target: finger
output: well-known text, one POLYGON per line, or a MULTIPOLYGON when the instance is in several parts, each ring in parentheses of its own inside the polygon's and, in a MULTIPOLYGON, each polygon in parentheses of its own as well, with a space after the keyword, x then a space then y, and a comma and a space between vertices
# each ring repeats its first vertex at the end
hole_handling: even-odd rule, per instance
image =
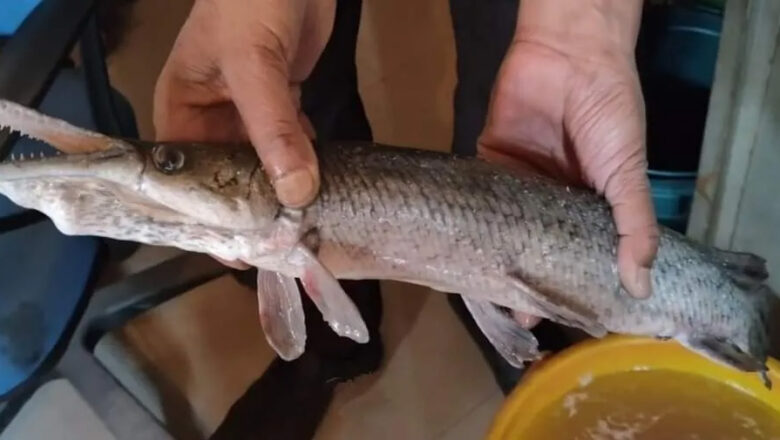
MULTIPOLYGON (((204 79, 203 75, 194 72, 216 72, 218 67, 208 58, 184 59, 182 53, 173 53, 163 68, 155 85, 153 113, 153 121, 157 140, 166 141, 226 142, 247 141, 248 137, 237 110, 224 91, 204 79)), ((190 49, 185 45, 179 45, 179 50, 190 49)))
POLYGON ((247 135, 235 108, 229 104, 218 104, 206 107, 190 105, 184 102, 169 102, 155 107, 155 112, 157 116, 154 121, 155 136, 158 141, 201 142, 206 142, 218 144, 222 142, 244 142, 249 140, 247 135))
POLYGON ((652 203, 648 178, 641 167, 632 167, 615 175, 608 183, 605 194, 612 207, 617 229, 620 236, 618 247, 618 270, 622 284, 629 294, 640 299, 648 298, 652 294, 651 269, 658 249, 659 231, 652 203))
POLYGON ((512 313, 514 318, 522 327, 526 329, 530 329, 536 326, 541 320, 541 318, 536 316, 513 310, 512 313))
POLYGON ((304 131, 311 141, 316 140, 316 134, 315 129, 309 118, 302 112, 299 112, 299 121, 302 126, 304 131))
POLYGON ((165 141, 192 141, 209 142, 231 140, 242 130, 235 130, 240 124, 236 110, 228 100, 223 87, 219 87, 216 80, 219 76, 219 67, 216 59, 213 55, 214 44, 203 36, 214 33, 208 25, 204 31, 204 24, 209 24, 214 20, 204 20, 204 9, 208 4, 199 2, 194 7, 191 15, 182 27, 181 31, 156 81, 153 96, 153 122, 157 139, 165 141))
POLYGON ((319 189, 319 172, 313 148, 298 118, 297 104, 290 90, 287 61, 280 45, 275 44, 271 36, 249 47, 251 52, 240 51, 229 55, 223 61, 223 70, 227 84, 252 142, 276 190, 277 195, 281 203, 290 207, 301 207, 311 202, 319 189))

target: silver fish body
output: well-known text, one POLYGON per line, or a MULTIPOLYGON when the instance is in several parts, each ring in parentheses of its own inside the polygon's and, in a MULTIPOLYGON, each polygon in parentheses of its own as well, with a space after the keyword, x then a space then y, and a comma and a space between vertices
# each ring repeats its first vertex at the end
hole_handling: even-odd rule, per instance
POLYGON ((675 339, 696 352, 744 371, 765 371, 769 343, 767 315, 777 299, 764 283, 767 277, 765 262, 755 255, 725 251, 704 246, 662 227, 658 252, 651 274, 654 295, 644 300, 632 299, 620 284, 616 263, 617 233, 608 203, 588 189, 569 187, 534 174, 512 171, 476 159, 405 148, 356 143, 332 143, 317 147, 322 183, 320 194, 311 205, 297 211, 281 207, 253 149, 247 145, 160 144, 113 139, 90 133, 7 102, 0 102, 0 126, 6 125, 72 153, 59 157, 0 164, 0 191, 22 206, 45 212, 64 233, 96 235, 170 246, 248 262, 257 267, 259 316, 269 342, 285 360, 298 357, 306 345, 303 313, 294 277, 298 279, 336 333, 364 343, 368 336, 363 321, 335 279, 390 279, 428 286, 443 292, 461 295, 482 331, 509 363, 519 366, 540 356, 534 336, 507 315, 508 308, 581 329, 598 338, 610 332, 675 339))
POLYGON ((765 278, 760 257, 706 248, 662 226, 658 253, 651 273, 654 295, 645 300, 632 299, 621 286, 616 265, 617 233, 608 203, 590 190, 570 187, 534 175, 517 175, 474 159, 374 145, 337 144, 320 148, 319 157, 323 182, 321 196, 307 211, 307 222, 320 233, 320 258, 340 278, 371 278, 404 280, 463 295, 577 326, 598 337, 606 332, 673 338, 699 349, 716 341, 728 341, 761 363, 767 347, 767 315, 772 293, 759 283, 765 278), (739 278, 754 269, 754 277, 739 278))

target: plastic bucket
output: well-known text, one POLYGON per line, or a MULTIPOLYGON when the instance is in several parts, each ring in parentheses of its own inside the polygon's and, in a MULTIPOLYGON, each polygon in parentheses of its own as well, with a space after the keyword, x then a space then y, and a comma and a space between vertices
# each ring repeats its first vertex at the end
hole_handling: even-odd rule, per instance
POLYGON ((531 439, 617 438, 637 440, 662 439, 780 439, 780 363, 770 358, 768 375, 774 386, 768 390, 758 374, 741 372, 713 362, 684 348, 676 342, 621 336, 611 336, 600 340, 587 340, 559 353, 531 370, 508 397, 497 415, 487 436, 488 440, 531 439))

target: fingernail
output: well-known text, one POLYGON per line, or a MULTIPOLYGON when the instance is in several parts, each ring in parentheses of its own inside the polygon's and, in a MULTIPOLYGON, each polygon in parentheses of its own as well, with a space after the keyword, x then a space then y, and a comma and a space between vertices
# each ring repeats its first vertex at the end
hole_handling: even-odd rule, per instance
POLYGON ((301 168, 285 174, 278 178, 274 184, 277 196, 282 204, 292 207, 300 207, 309 203, 313 197, 315 188, 313 176, 308 170, 301 168))
POLYGON ((645 299, 650 297, 652 293, 651 278, 651 274, 648 268, 641 267, 637 269, 634 288, 634 296, 640 299, 645 299))

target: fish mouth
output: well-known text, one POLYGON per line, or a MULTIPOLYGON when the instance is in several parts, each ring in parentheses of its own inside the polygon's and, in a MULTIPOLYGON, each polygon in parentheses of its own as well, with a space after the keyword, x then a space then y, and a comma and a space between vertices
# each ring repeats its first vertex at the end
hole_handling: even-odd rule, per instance
POLYGON ((41 151, 31 154, 13 154, 0 164, 0 182, 6 182, 33 179, 66 178, 76 178, 91 177, 96 178, 117 177, 123 174, 143 171, 144 159, 140 147, 129 141, 110 137, 72 125, 62 120, 53 118, 6 100, 0 100, 0 129, 6 128, 25 137, 45 143, 57 150, 57 155, 46 155, 41 151))
POLYGON ((0 129, 7 128, 26 137, 44 142, 62 152, 68 154, 96 152, 112 148, 117 141, 110 137, 72 125, 62 120, 47 116, 13 102, 0 99, 0 129))
POLYGON ((191 224, 193 219, 145 195, 142 189, 145 164, 143 151, 128 144, 118 145, 98 152, 46 156, 42 154, 11 157, 0 164, 0 193, 20 207, 41 212, 53 221, 59 230, 67 235, 96 235, 129 240, 145 240, 148 235, 139 235, 142 228, 146 234, 159 231, 156 236, 163 237, 171 225, 191 224))
POLYGON ((0 163, 0 182, 9 182, 28 180, 72 179, 77 180, 84 179, 109 180, 118 183, 128 184, 142 174, 144 166, 144 159, 142 153, 128 144, 118 144, 113 147, 105 150, 89 153, 46 155, 42 152, 27 154, 13 154, 6 160, 0 163))
POLYGON ((54 154, 41 150, 34 153, 13 153, 0 163, 0 193, 21 207, 40 211, 62 226, 62 230, 77 233, 82 232, 80 226, 95 212, 104 212, 109 209, 117 210, 120 206, 119 201, 126 204, 131 213, 153 212, 163 219, 180 219, 180 214, 153 200, 143 197, 139 191, 146 166, 146 155, 147 143, 141 141, 113 138, 75 126, 6 100, 0 100, 0 129, 7 128, 13 133, 41 142, 55 149, 54 154))

